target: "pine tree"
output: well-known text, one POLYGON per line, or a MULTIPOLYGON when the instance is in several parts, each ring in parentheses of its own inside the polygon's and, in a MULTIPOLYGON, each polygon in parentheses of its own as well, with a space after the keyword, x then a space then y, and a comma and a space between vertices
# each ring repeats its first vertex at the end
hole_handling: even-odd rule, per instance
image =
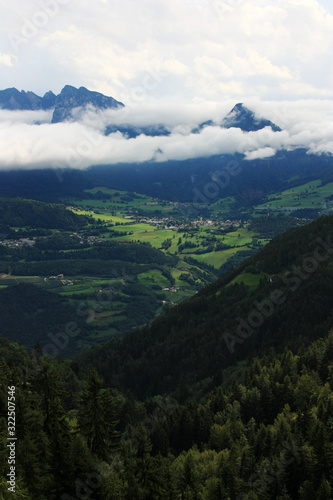
POLYGON ((71 441, 71 437, 68 424, 66 418, 66 414, 62 405, 61 398, 65 395, 58 387, 58 373, 55 364, 51 363, 48 359, 44 359, 39 372, 33 380, 32 384, 36 392, 40 394, 41 400, 41 410, 43 415, 44 423, 43 427, 48 437, 50 443, 48 449, 51 456, 50 458, 49 465, 53 474, 53 487, 50 491, 50 499, 57 498, 65 491, 71 491, 72 487, 72 480, 73 466, 68 455, 68 451, 71 441))
POLYGON ((80 430, 86 437, 88 445, 93 454, 104 460, 116 448, 118 439, 118 433, 116 429, 118 422, 116 418, 116 411, 113 397, 110 389, 103 389, 103 381, 94 368, 90 373, 86 389, 82 395, 81 399, 80 420, 80 430))

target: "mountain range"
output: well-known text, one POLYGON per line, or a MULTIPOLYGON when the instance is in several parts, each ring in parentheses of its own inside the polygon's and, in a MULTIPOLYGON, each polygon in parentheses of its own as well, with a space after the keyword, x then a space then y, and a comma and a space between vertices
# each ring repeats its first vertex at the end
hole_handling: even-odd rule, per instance
MULTIPOLYGON (((124 104, 113 98, 94 91, 90 91, 84 87, 76 88, 74 86, 66 85, 58 96, 51 91, 49 91, 42 97, 30 91, 20 91, 15 88, 10 88, 0 91, 0 109, 13 110, 49 110, 53 109, 52 123, 57 123, 72 119, 72 111, 76 108, 84 107, 90 105, 97 109, 114 109, 124 107, 124 104)), ((222 121, 221 126, 225 128, 240 128, 245 132, 257 131, 268 126, 275 132, 282 131, 277 125, 266 119, 259 118, 249 109, 242 104, 238 102, 222 121)), ((152 136, 163 135, 169 135, 170 131, 162 124, 138 127, 126 125, 121 126, 110 124, 106 130, 106 135, 119 131, 130 138, 134 138, 141 134, 152 136)), ((198 133, 206 126, 218 126, 213 121, 209 120, 200 125, 191 132, 198 133)))
POLYGON ((111 97, 108 97, 100 93, 88 90, 84 87, 76 88, 67 84, 57 96, 50 90, 42 97, 30 91, 26 92, 22 90, 21 92, 15 88, 11 88, 0 91, 0 108, 10 110, 46 110, 53 109, 52 123, 58 123, 68 120, 71 116, 72 111, 76 108, 91 105, 99 109, 117 108, 125 106, 120 102, 111 97))

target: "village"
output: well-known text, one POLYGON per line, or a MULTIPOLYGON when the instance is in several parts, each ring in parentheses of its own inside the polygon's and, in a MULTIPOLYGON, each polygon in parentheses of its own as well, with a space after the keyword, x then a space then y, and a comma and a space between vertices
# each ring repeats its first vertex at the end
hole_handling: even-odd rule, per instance
POLYGON ((32 238, 34 239, 26 238, 21 238, 16 240, 8 239, 0 240, 0 245, 10 248, 18 248, 27 247, 25 246, 31 247, 35 245, 36 241, 36 237, 32 238))
MULTIPOLYGON (((247 224, 249 222, 238 219, 212 220, 201 217, 197 220, 191 220, 181 221, 175 216, 168 217, 141 215, 138 210, 129 210, 127 215, 125 215, 119 211, 111 213, 114 217, 123 217, 127 222, 116 222, 115 226, 123 226, 137 224, 147 224, 158 227, 156 228, 176 231, 181 231, 192 230, 201 227, 218 227, 224 230, 228 230, 231 228, 237 229, 247 224)), ((67 206, 67 209, 78 211, 85 211, 85 209, 72 206, 67 206)), ((89 210, 88 214, 97 216, 100 212, 96 210, 89 210)), ((178 205, 180 204, 170 202, 169 204, 178 205)), ((156 203, 147 203, 147 205, 152 205, 156 203)), ((107 207, 104 211, 108 211, 107 207)))
MULTIPOLYGON (((232 220, 228 219, 224 220, 213 220, 205 219, 202 217, 198 220, 189 221, 180 223, 173 217, 152 217, 136 215, 132 215, 130 216, 125 216, 124 219, 127 219, 127 222, 120 223, 116 223, 116 226, 122 226, 138 224, 148 224, 154 226, 158 229, 172 230, 176 232, 181 231, 183 232, 189 230, 197 229, 200 227, 218 227, 223 230, 232 230, 232 228, 237 229, 248 224, 248 221, 244 221, 240 219, 232 220)), ((116 213, 118 217, 120 214, 116 213)))

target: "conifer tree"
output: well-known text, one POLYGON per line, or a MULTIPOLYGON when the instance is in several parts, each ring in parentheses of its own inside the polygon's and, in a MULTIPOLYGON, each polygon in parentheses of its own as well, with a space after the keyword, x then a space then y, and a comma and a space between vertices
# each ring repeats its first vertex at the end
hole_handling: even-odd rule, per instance
POLYGON ((111 452, 117 445, 118 433, 116 429, 118 422, 116 418, 116 411, 114 401, 110 389, 103 389, 103 381, 95 369, 90 372, 86 390, 83 393, 81 398, 80 421, 80 430, 86 437, 88 445, 93 454, 96 454, 99 458, 106 459, 111 452))

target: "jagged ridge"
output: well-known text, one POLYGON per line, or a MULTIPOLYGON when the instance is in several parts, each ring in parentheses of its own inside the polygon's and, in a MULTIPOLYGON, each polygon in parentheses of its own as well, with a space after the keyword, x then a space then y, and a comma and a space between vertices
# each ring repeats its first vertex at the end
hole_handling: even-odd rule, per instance
POLYGON ((57 123, 70 119, 73 109, 90 105, 100 109, 117 108, 125 105, 111 97, 106 96, 98 92, 90 91, 84 87, 76 88, 67 84, 57 96, 51 90, 41 97, 32 92, 19 91, 15 88, 11 88, 0 91, 0 108, 10 110, 48 110, 54 108, 52 119, 52 123, 57 123))

